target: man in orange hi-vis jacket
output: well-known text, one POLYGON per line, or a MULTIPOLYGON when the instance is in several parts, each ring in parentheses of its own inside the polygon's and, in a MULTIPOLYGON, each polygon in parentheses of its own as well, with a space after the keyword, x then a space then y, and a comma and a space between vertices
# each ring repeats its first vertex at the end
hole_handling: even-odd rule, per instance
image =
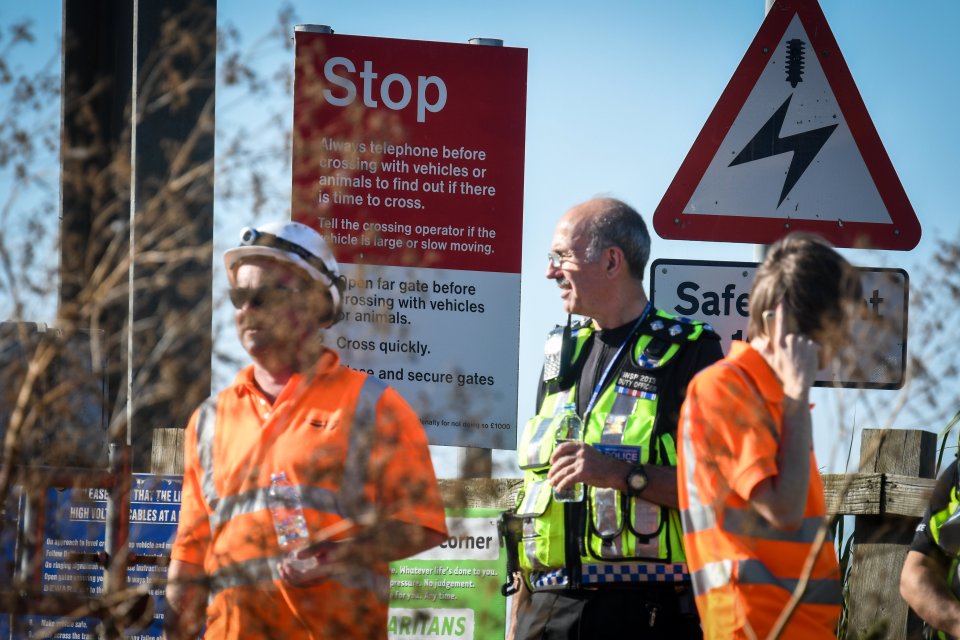
POLYGON ((773 630, 782 629, 780 639, 812 640, 835 637, 841 606, 841 582, 834 547, 817 536, 825 519, 824 494, 813 450, 809 391, 819 369, 831 361, 847 338, 850 317, 861 289, 855 270, 827 244, 813 236, 794 233, 772 246, 757 274, 750 294, 748 342, 734 342, 727 357, 699 373, 690 383, 679 421, 680 450, 678 456, 679 498, 686 551, 705 639, 768 638, 773 630))
POLYGON ((340 318, 344 285, 337 263, 320 234, 305 225, 286 221, 243 230, 240 245, 224 253, 239 340, 254 363, 240 372, 233 384, 201 405, 191 419, 185 438, 183 492, 178 532, 173 546, 166 590, 165 638, 196 637, 205 625, 205 638, 386 638, 389 585, 388 562, 420 552, 441 542, 446 534, 444 512, 422 425, 400 394, 370 376, 341 365, 337 354, 323 345, 321 330, 340 318))

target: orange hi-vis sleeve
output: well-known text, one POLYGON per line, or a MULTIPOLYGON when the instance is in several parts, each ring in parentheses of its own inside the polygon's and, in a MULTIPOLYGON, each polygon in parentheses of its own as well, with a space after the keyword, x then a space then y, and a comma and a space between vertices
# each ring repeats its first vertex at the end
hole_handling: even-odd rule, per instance
POLYGON ((775 528, 750 506, 750 495, 759 483, 777 474, 777 449, 783 422, 783 393, 777 378, 761 355, 746 343, 735 342, 728 357, 698 374, 690 384, 680 417, 679 436, 681 450, 678 455, 679 497, 687 556, 705 635, 708 639, 733 638, 766 637, 803 578, 808 580, 782 638, 809 639, 834 638, 840 613, 840 580, 838 564, 832 544, 815 545, 815 538, 826 517, 823 490, 813 451, 810 455, 810 481, 805 501, 804 521, 798 531, 785 531, 775 528), (803 573, 808 557, 814 560, 809 576, 803 573))

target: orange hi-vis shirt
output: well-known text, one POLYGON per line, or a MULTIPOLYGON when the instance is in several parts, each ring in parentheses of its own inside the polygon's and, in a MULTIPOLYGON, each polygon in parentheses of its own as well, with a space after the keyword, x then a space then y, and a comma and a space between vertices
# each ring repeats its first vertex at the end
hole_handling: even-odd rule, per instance
POLYGON ((837 557, 830 541, 816 549, 813 541, 825 515, 823 488, 814 454, 810 451, 810 478, 802 527, 794 533, 777 529, 751 508, 749 497, 760 482, 778 474, 776 459, 783 422, 783 389, 774 373, 762 356, 746 342, 733 342, 729 356, 699 373, 690 383, 679 421, 678 484, 686 554, 706 640, 751 638, 766 638, 798 585, 808 558, 815 554, 812 572, 803 594, 781 638, 803 640, 834 638, 841 610, 841 585, 837 557))
MULTIPOLYGON (((386 638, 389 582, 388 563, 377 563, 308 587, 292 587, 279 578, 280 551, 267 498, 272 473, 283 471, 302 494, 308 531, 315 537, 350 518, 355 522, 399 521, 446 533, 445 516, 424 432, 417 416, 397 392, 368 375, 340 365, 337 353, 325 349, 312 375, 294 375, 271 405, 254 384, 252 366, 242 370, 231 386, 204 404, 193 414, 185 435, 184 474, 180 520, 171 558, 202 566, 210 584, 205 638, 386 638)), ((356 533, 347 531, 333 540, 356 533)))

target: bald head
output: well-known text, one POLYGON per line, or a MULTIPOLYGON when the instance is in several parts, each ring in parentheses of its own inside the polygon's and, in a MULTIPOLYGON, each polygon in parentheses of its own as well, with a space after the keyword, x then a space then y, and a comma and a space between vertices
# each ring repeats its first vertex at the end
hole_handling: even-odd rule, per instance
POLYGON ((574 207, 565 213, 557 224, 551 245, 551 258, 544 276, 557 282, 566 312, 592 318, 601 329, 617 327, 638 317, 642 312, 647 302, 642 280, 649 253, 649 236, 642 218, 631 208, 620 201, 608 198, 601 198, 588 201, 574 207))
POLYGON ((596 260, 604 249, 613 246, 621 248, 632 278, 642 282, 650 253, 650 237, 645 223, 639 213, 627 204, 614 198, 603 197, 592 199, 575 206, 566 212, 559 223, 568 225, 571 232, 586 239, 586 251, 584 257, 588 260, 596 260))

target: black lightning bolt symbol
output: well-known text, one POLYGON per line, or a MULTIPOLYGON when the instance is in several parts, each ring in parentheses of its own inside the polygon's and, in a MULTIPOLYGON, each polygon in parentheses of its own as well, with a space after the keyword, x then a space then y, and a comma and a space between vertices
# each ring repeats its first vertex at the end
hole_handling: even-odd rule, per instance
POLYGON ((761 128, 730 164, 729 167, 789 152, 794 153, 788 169, 778 205, 779 207, 838 125, 835 124, 781 138, 780 133, 792 97, 792 93, 783 104, 761 128))

